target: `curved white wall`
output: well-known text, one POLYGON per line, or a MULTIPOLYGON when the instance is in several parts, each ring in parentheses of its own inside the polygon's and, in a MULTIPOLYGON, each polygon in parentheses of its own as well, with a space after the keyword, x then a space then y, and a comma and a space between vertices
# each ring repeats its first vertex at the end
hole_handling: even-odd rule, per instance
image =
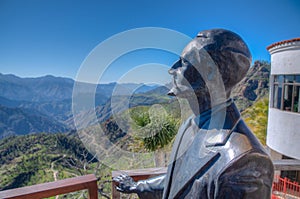
POLYGON ((271 50, 270 49, 271 57, 271 73, 272 75, 281 74, 300 74, 300 42, 295 42, 295 46, 283 46, 277 49, 271 50))
POLYGON ((273 108, 270 108, 269 111, 268 125, 267 136, 267 145, 272 149, 280 153, 293 158, 300 159, 300 114, 298 113, 288 112, 273 108))
MULTIPOLYGON (((270 107, 272 103, 269 103, 269 115, 268 119, 267 140, 267 145, 272 149, 282 154, 293 158, 300 159, 300 114, 281 110, 274 108, 270 107)), ((271 56, 271 67, 270 90, 270 102, 272 101, 273 91, 273 80, 272 75, 285 75, 300 74, 300 41, 296 41, 292 42, 282 43, 269 49, 271 56)))

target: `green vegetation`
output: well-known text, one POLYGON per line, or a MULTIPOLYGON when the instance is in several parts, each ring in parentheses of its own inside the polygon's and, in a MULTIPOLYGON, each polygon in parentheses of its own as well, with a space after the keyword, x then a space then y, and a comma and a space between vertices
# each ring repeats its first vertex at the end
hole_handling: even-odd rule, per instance
POLYGON ((133 123, 133 127, 137 132, 135 137, 137 142, 142 142, 142 146, 148 151, 155 151, 159 149, 163 148, 171 143, 177 133, 180 121, 180 119, 174 117, 174 115, 169 114, 166 112, 167 106, 164 107, 160 105, 157 105, 150 108, 149 107, 145 107, 132 109, 130 113, 132 117, 133 123))
MULTIPOLYGON (((30 135, 9 137, 0 141, 0 190, 3 190, 20 187, 52 181, 93 173, 99 176, 99 189, 103 194, 110 193, 111 189, 109 182, 111 170, 97 161, 85 148, 79 139, 75 135, 57 134, 48 134, 42 133, 40 134, 34 134, 30 135)), ((85 190, 80 192, 72 193, 65 196, 68 198, 76 198, 80 195, 86 195, 85 190)))
POLYGON ((246 109, 246 110, 242 112, 242 115, 245 121, 250 128, 256 136, 260 141, 261 143, 265 145, 266 143, 267 124, 268 120, 268 98, 264 98, 264 99, 258 101, 250 107, 246 109))

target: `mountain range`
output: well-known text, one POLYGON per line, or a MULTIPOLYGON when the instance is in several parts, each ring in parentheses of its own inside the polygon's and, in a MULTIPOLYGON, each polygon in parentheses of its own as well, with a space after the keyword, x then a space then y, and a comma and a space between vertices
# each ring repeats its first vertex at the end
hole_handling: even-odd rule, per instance
MULTIPOLYGON (((69 78, 55 77, 50 75, 34 78, 23 78, 10 74, 0 74, 0 138, 13 134, 20 135, 39 132, 64 132, 72 130, 74 127, 72 109, 73 88, 75 83, 77 84, 77 89, 76 93, 79 97, 81 101, 85 101, 87 96, 94 96, 95 100, 95 106, 97 110, 103 109, 110 100, 111 96, 114 95, 124 96, 130 93, 140 94, 154 89, 158 87, 158 85, 150 85, 130 83, 119 84, 115 83, 101 84, 93 84, 77 82, 69 78)), ((82 115, 89 112, 91 110, 82 110, 82 115)), ((104 117, 105 120, 110 116, 108 113, 108 117, 104 117)))
MULTIPOLYGON (((161 86, 129 83, 119 84, 115 83, 101 84, 97 84, 79 83, 69 78, 57 77, 49 75, 43 77, 31 78, 23 78, 10 74, 0 74, 0 139, 9 135, 21 135, 40 132, 52 133, 53 132, 65 132, 75 130, 74 119, 89 126, 95 124, 87 119, 96 111, 97 122, 103 123, 112 116, 112 111, 117 112, 121 112, 131 107, 140 106, 148 106, 153 104, 168 103, 176 98, 167 97, 167 94, 169 85, 161 86), (88 96, 94 96, 95 102, 95 111, 90 109, 83 109, 73 117, 72 110, 72 96, 75 93, 83 103, 88 96), (77 91, 73 92, 73 87, 76 82, 77 85, 77 91)), ((231 96, 237 104, 240 110, 244 110, 258 100, 268 95, 268 89, 270 70, 270 64, 263 61, 256 61, 250 69, 245 77, 234 89, 231 96)))

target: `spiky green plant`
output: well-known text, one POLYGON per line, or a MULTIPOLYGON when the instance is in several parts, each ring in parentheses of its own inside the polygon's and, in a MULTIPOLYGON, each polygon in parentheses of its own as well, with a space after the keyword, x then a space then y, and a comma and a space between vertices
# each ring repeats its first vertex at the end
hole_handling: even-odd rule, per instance
POLYGON ((136 132, 136 138, 137 142, 141 141, 144 148, 148 151, 154 151, 163 148, 171 143, 177 132, 179 123, 179 119, 175 119, 172 115, 167 114, 165 110, 162 106, 157 107, 135 109, 132 109, 131 115, 134 125, 133 125, 136 132))

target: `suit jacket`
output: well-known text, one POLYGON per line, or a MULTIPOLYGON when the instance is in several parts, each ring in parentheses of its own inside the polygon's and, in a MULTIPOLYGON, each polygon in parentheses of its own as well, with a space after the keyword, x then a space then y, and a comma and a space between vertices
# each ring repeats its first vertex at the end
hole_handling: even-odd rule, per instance
POLYGON ((248 128, 242 119, 234 103, 230 101, 226 106, 221 106, 200 115, 200 117, 191 117, 183 124, 179 130, 174 143, 167 173, 166 175, 139 182, 138 185, 142 191, 138 194, 142 199, 155 198, 173 199, 178 198, 185 198, 218 199, 222 198, 235 199, 269 199, 271 195, 271 190, 274 170, 273 165, 269 157, 260 143, 248 128))

